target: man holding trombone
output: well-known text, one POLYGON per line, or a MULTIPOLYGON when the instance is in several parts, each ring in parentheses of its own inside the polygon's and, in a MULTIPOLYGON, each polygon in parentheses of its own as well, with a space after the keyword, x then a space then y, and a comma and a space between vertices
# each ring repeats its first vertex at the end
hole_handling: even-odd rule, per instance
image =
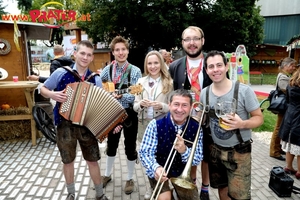
MULTIPOLYGON (((139 153, 141 162, 146 169, 146 173, 148 177, 150 184, 153 189, 152 200, 156 195, 156 199, 172 199, 173 186, 177 189, 172 180, 172 184, 169 178, 184 177, 183 173, 189 169, 186 175, 190 180, 190 170, 191 166, 186 166, 187 163, 194 166, 199 165, 203 157, 202 131, 199 125, 202 120, 203 114, 199 122, 191 117, 189 117, 194 106, 191 94, 187 90, 179 89, 172 92, 169 104, 169 113, 161 119, 153 119, 146 128, 139 153)), ((199 198, 198 192, 197 194, 196 198, 199 198)))

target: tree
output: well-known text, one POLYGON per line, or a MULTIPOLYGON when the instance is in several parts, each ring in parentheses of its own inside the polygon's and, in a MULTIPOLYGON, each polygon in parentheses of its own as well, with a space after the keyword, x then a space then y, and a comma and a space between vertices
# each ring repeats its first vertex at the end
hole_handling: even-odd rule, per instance
POLYGON ((92 38, 94 42, 110 42, 113 37, 117 35, 122 35, 130 40, 131 48, 137 48, 146 50, 150 47, 155 49, 162 48, 169 49, 173 47, 181 47, 181 34, 184 28, 190 25, 196 25, 204 29, 206 41, 205 46, 205 50, 209 50, 216 49, 231 52, 240 44, 244 44, 248 52, 253 50, 253 46, 261 42, 263 38, 263 19, 259 14, 259 9, 255 5, 256 0, 204 0, 200 1, 196 0, 163 0, 159 1, 153 0, 86 0, 80 11, 82 13, 90 13, 92 22, 79 22, 76 24, 92 38))
POLYGON ((8 5, 3 5, 3 0, 0 0, 0 16, 4 15, 2 14, 7 14, 4 10, 7 6, 8 5))

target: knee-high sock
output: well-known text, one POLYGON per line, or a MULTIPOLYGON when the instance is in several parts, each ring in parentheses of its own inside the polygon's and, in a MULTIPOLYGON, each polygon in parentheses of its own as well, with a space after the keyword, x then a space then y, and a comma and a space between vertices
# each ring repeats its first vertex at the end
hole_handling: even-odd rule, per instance
POLYGON ((107 176, 107 177, 111 175, 112 170, 115 159, 115 156, 112 157, 108 156, 107 155, 106 164, 105 176, 107 176))
POLYGON ((127 160, 128 175, 128 180, 133 179, 134 169, 136 161, 136 160, 131 161, 127 160))

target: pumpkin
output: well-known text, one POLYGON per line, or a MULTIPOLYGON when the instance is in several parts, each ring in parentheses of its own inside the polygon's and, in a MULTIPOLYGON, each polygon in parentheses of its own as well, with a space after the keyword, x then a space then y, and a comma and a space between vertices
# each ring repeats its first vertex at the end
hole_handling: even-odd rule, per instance
POLYGON ((6 103, 5 103, 1 105, 1 109, 4 110, 6 110, 10 108, 10 105, 6 103))

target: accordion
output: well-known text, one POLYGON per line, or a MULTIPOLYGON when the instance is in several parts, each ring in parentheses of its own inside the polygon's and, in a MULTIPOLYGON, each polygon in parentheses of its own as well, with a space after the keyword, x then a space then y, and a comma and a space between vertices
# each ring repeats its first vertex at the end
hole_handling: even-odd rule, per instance
POLYGON ((81 125, 86 127, 93 133, 100 143, 105 139, 110 131, 118 124, 123 122, 128 116, 125 110, 119 102, 108 92, 103 89, 98 87, 91 83, 87 82, 75 82, 67 85, 65 91, 68 97, 67 101, 62 103, 59 110, 59 114, 67 120, 71 120, 73 124, 81 125))

